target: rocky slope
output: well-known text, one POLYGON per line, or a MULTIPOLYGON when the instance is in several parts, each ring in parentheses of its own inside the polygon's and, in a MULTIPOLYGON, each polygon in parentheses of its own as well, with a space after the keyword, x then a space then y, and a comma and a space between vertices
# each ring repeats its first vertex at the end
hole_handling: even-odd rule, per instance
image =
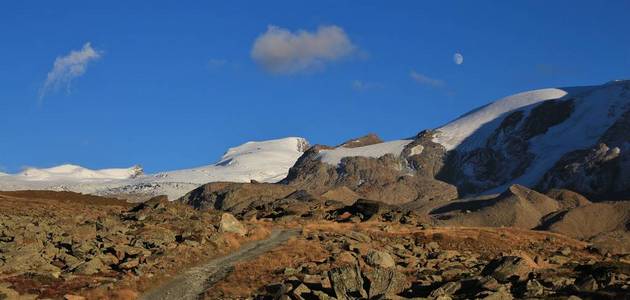
POLYGON ((238 247, 239 243, 265 236, 257 236, 259 228, 243 225, 230 215, 215 211, 197 211, 188 206, 170 202, 162 197, 134 206, 121 200, 84 195, 68 192, 30 191, 0 192, 0 299, 86 299, 63 297, 68 294, 81 294, 90 299, 135 299, 137 292, 143 290, 160 279, 176 273, 184 266, 226 253, 238 247), (120 296, 120 290, 129 290, 126 297, 120 296), (17 293, 24 294, 22 298, 18 298, 17 293))
POLYGON ((394 226, 372 223, 364 226, 353 226, 306 225, 302 235, 285 246, 251 261, 241 263, 224 281, 214 285, 206 292, 205 299, 239 299, 252 297, 263 299, 531 299, 623 299, 628 296, 629 265, 625 257, 604 258, 581 243, 561 236, 530 231, 504 228, 498 229, 462 228, 419 229, 409 226, 394 226))

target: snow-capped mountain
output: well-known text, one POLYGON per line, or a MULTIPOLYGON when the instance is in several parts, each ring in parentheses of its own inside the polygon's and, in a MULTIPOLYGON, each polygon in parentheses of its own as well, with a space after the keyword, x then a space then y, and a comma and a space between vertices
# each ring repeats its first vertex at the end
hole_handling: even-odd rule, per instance
MULTIPOLYGON (((439 177, 460 187, 467 192, 498 192, 515 183, 533 187, 539 186, 544 176, 554 168, 571 168, 566 163, 562 166, 557 164, 578 151, 590 149, 602 143, 625 153, 629 150, 630 132, 619 134, 615 141, 606 138, 613 126, 627 122, 627 114, 630 109, 630 81, 614 81, 600 86, 578 87, 540 90, 518 94, 500 100, 476 110, 436 130, 433 141, 442 145, 451 152, 447 160, 447 166, 450 173, 439 177)), ((559 183, 546 188, 558 187, 559 183)), ((584 191, 584 187, 573 187, 584 191)))
MULTIPOLYGON (((617 194, 630 194, 630 80, 619 80, 596 86, 542 89, 512 95, 476 109, 438 128, 421 132, 415 138, 349 148, 344 146, 334 147, 319 146, 299 160, 289 173, 286 183, 299 185, 317 190, 340 185, 348 186, 355 191, 362 190, 383 201, 396 203, 428 198, 409 191, 422 189, 420 185, 435 185, 434 179, 454 185, 460 195, 500 193, 508 186, 516 183, 545 190, 557 187, 570 188, 596 198, 617 194), (375 185, 392 191, 374 193, 375 185)), ((433 192, 429 198, 451 197, 452 193, 443 194, 433 192)))
POLYGON ((203 167, 165 172, 154 174, 144 175, 140 166, 134 166, 130 168, 116 169, 91 170, 75 165, 63 165, 46 169, 28 168, 19 173, 3 176, 0 180, 0 190, 48 189, 53 190, 64 190, 110 196, 136 196, 142 199, 153 196, 165 194, 171 199, 175 199, 202 184, 215 181, 248 182, 252 180, 263 182, 276 182, 285 177, 289 169, 308 147, 308 143, 304 138, 290 137, 281 139, 257 142, 251 142, 229 149, 217 163, 203 167))
POLYGON ((27 168, 15 175, 15 176, 28 181, 80 181, 103 180, 111 180, 130 179, 135 178, 143 174, 143 168, 137 165, 129 168, 110 169, 92 170, 75 165, 67 164, 56 166, 57 167, 38 169, 40 168, 27 168))

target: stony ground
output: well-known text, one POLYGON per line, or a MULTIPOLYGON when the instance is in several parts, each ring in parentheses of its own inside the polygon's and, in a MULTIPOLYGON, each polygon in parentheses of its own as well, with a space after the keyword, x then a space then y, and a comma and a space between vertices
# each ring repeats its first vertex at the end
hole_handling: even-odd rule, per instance
POLYGON ((435 227, 421 217, 364 202, 340 210, 338 205, 303 200, 277 202, 272 206, 262 206, 251 213, 236 213, 248 221, 238 220, 230 214, 210 209, 196 210, 185 204, 168 202, 159 198, 137 205, 117 200, 69 193, 41 192, 0 192, 0 299, 136 299, 144 295, 156 295, 167 287, 185 291, 193 287, 188 280, 178 280, 182 275, 205 266, 212 266, 208 272, 194 273, 200 287, 206 288, 204 299, 390 299, 630 299, 630 258, 629 254, 605 252, 589 243, 554 233, 515 228, 465 227, 435 227), (248 243, 254 240, 267 240, 272 229, 297 232, 297 236, 273 245, 271 250, 247 252, 266 242, 248 243), (215 267, 221 267, 220 277, 214 273, 215 267), (216 264, 230 257, 229 264, 216 264))
POLYGON ((630 256, 607 256, 597 253, 585 243, 555 234, 507 228, 446 228, 424 229, 410 226, 373 223, 352 224, 320 223, 304 226, 303 235, 292 240, 285 246, 251 261, 241 263, 224 281, 213 286, 206 294, 206 299, 509 299, 518 298, 593 299, 630 299, 630 256))
POLYGON ((79 295, 92 299, 134 299, 141 292, 164 281, 181 270, 210 258, 223 255, 238 247, 242 241, 266 237, 269 231, 261 226, 251 225, 249 231, 234 219, 217 212, 194 210, 187 206, 168 202, 163 199, 157 199, 135 206, 116 200, 69 193, 39 192, 2 192, 0 196, 0 299, 16 297, 20 294, 23 299, 48 298, 55 299, 79 295))

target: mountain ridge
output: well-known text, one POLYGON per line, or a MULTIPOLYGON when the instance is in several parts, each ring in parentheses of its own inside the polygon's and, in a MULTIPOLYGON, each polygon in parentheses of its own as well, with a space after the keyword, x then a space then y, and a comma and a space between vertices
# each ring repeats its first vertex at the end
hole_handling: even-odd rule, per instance
MULTIPOLYGON (((572 189, 591 197, 599 198, 608 195, 626 196, 630 190, 630 179, 624 167, 630 165, 630 136, 626 133, 630 128, 630 80, 616 80, 601 85, 561 88, 549 88, 523 92, 508 96, 475 109, 438 128, 426 130, 409 139, 384 141, 374 134, 347 141, 335 147, 320 145, 310 147, 305 139, 293 137, 261 142, 251 142, 229 149, 216 164, 196 168, 145 175, 136 174, 129 169, 97 170, 80 169, 79 180, 108 181, 108 186, 102 187, 75 185, 56 182, 54 169, 29 169, 24 172, 32 177, 50 181, 49 185, 35 185, 36 188, 68 190, 106 195, 143 194, 155 195, 161 191, 173 199, 204 183, 221 181, 244 182, 277 182, 323 191, 345 186, 360 194, 391 203, 401 203, 421 199, 456 198, 463 195, 488 194, 500 193, 513 183, 546 190, 559 187, 572 189), (589 188, 594 182, 601 182, 611 178, 610 183, 603 189, 589 188), (455 193, 447 186, 455 186, 455 193), (431 191, 436 187, 441 187, 439 191, 431 191)), ((24 189, 32 186, 9 175, 0 179, 0 189, 24 189)))

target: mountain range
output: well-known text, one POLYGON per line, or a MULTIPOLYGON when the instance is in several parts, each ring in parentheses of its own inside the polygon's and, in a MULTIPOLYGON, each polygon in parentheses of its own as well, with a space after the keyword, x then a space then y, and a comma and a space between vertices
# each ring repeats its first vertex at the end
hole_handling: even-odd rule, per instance
POLYGON ((567 188, 583 194, 592 199, 624 198, 630 195, 630 97, 630 80, 616 80, 602 85, 534 90, 509 96, 473 110, 440 127, 422 131, 413 137, 384 142, 374 134, 349 140, 337 146, 309 145, 306 139, 295 137, 259 142, 251 142, 229 149, 217 163, 197 168, 144 175, 140 166, 123 169, 90 170, 72 164, 45 169, 29 168, 17 174, 0 174, 0 190, 44 189, 73 191, 100 195, 145 198, 161 194, 175 199, 205 183, 222 181, 237 182, 279 182, 323 193, 330 190, 343 187, 363 197, 394 204, 423 200, 460 198, 466 196, 500 193, 514 183, 545 191, 555 188, 567 188))

